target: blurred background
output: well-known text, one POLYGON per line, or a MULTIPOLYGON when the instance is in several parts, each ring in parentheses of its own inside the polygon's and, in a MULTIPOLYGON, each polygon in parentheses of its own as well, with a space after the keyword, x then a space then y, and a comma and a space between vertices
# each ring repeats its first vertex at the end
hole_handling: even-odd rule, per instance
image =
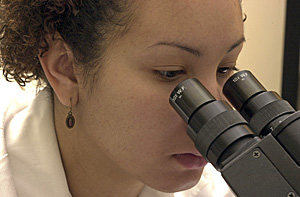
MULTIPOLYGON (((239 69, 249 69, 265 87, 268 90, 276 91, 286 99, 295 107, 300 105, 298 92, 299 58, 299 54, 300 14, 299 0, 242 0, 242 4, 244 12, 247 16, 247 19, 245 23, 245 30, 246 42, 237 64, 239 69)), ((0 76, 0 84, 1 94, 0 99, 7 101, 21 89, 14 83, 7 83, 0 76)), ((32 86, 29 87, 31 94, 36 89, 32 86)))
POLYGON ((238 61, 238 67, 241 69, 249 69, 265 87, 268 90, 278 92, 284 99, 288 100, 293 107, 300 109, 300 90, 298 84, 299 73, 300 23, 300 0, 242 0, 243 10, 248 17, 245 23, 245 30, 246 42, 238 61))
POLYGON ((284 49, 284 45, 286 10, 286 0, 242 0, 242 4, 244 12, 247 16, 247 19, 245 23, 245 32, 246 42, 238 61, 238 65, 239 69, 249 69, 262 83, 268 90, 273 90, 281 93, 282 73, 282 68, 284 49))

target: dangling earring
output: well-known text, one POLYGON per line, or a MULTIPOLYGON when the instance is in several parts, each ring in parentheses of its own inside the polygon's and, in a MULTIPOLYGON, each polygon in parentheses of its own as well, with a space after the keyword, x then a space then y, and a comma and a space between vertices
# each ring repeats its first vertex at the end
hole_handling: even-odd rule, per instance
POLYGON ((70 98, 71 104, 70 109, 68 113, 68 115, 66 119, 66 126, 70 129, 74 127, 75 123, 75 119, 73 115, 72 114, 72 98, 70 98))

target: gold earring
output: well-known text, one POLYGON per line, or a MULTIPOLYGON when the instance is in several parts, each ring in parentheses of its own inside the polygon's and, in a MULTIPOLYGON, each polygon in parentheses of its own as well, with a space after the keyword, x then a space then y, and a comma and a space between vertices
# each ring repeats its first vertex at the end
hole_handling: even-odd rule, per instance
POLYGON ((66 119, 66 126, 70 129, 74 127, 75 123, 75 119, 73 115, 72 114, 72 98, 70 98, 70 100, 71 104, 70 109, 68 113, 68 115, 66 119))

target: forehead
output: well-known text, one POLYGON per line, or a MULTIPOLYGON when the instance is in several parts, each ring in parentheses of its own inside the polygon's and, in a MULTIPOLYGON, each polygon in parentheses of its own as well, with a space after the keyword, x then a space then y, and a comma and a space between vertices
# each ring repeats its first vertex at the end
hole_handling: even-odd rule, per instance
POLYGON ((163 40, 170 39, 183 40, 193 42, 200 42, 204 40, 203 38, 212 38, 223 37, 230 41, 232 39, 234 40, 243 34, 243 26, 241 9, 239 0, 162 0, 141 0, 136 2, 136 7, 133 15, 134 21, 129 32, 139 33, 142 36, 144 40, 154 38, 163 40))
POLYGON ((164 15, 166 18, 171 16, 177 18, 177 16, 186 17, 194 17, 196 20, 200 16, 219 16, 226 13, 231 13, 234 15, 240 13, 241 9, 240 4, 240 0, 162 0, 140 0, 136 1, 137 9, 141 15, 146 16, 150 14, 152 17, 156 15, 156 16, 160 16, 164 15), (234 11, 234 13, 231 12, 234 11))

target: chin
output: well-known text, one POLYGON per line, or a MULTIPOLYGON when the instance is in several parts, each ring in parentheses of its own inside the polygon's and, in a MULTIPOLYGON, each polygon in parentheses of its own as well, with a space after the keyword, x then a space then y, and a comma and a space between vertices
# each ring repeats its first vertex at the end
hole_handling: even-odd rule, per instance
POLYGON ((159 185, 156 184, 156 186, 152 187, 162 192, 171 193, 179 192, 182 191, 187 190, 193 187, 198 184, 199 180, 200 180, 203 169, 201 169, 199 173, 199 170, 192 170, 181 175, 177 176, 173 176, 169 178, 168 179, 164 178, 157 182, 159 185))
POLYGON ((169 193, 173 193, 187 190, 192 188, 198 184, 199 180, 195 181, 186 183, 180 183, 172 185, 170 184, 162 186, 159 188, 156 189, 162 192, 169 193))

